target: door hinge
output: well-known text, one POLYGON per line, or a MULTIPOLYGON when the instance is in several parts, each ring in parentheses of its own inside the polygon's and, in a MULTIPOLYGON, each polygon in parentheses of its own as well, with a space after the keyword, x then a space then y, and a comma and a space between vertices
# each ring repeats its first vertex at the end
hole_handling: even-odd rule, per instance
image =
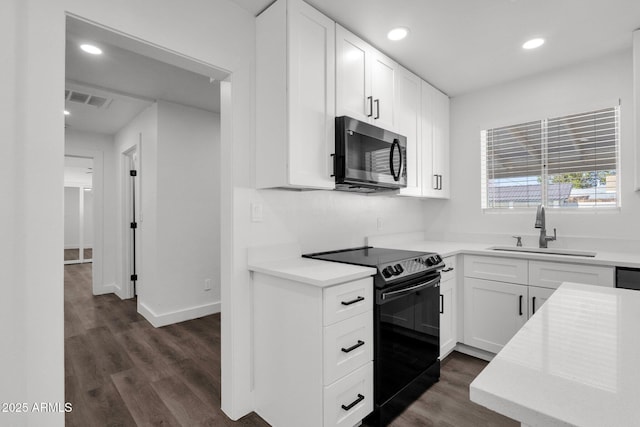
POLYGON ((130 222, 130 228, 133 229, 137 229, 137 224, 136 222, 132 222, 131 224, 130 222))
POLYGON ((137 171, 135 170, 130 170, 130 176, 134 177, 137 176, 137 171))
POLYGON ((138 280, 138 276, 137 274, 133 274, 130 276, 130 280, 132 281, 136 281, 138 280))

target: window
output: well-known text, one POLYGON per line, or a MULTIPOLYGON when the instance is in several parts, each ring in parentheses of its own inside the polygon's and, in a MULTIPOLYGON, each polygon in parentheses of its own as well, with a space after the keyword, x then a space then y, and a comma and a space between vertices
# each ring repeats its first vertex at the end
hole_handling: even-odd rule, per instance
POLYGON ((548 207, 561 208, 595 208, 619 206, 618 163, 619 129, 619 106, 578 114, 535 121, 481 131, 482 208, 489 209, 528 207, 536 206, 541 203, 548 207))

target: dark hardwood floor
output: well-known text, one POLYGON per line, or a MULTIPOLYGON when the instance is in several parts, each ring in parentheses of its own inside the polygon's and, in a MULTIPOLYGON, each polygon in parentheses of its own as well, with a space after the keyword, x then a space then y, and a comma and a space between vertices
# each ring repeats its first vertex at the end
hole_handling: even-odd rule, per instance
POLYGON ((93 296, 91 292, 91 264, 65 265, 65 387, 66 401, 72 403, 74 409, 65 415, 66 426, 190 426, 269 426, 255 414, 251 414, 236 422, 231 421, 220 409, 220 315, 214 315, 156 329, 137 313, 135 300, 121 300, 115 295, 93 296))
MULTIPOLYGON (((72 403, 74 410, 65 415, 66 426, 190 426, 269 426, 253 412, 235 423, 220 410, 220 315, 214 315, 156 329, 136 312, 136 302, 132 300, 121 301, 116 295, 93 296, 91 292, 91 264, 65 265, 65 387, 66 401, 72 403)), ((518 426, 519 424, 469 401, 469 384, 484 367, 486 362, 455 352, 443 361, 440 381, 436 384, 392 423, 392 427, 437 426, 454 427, 477 426, 518 426)))

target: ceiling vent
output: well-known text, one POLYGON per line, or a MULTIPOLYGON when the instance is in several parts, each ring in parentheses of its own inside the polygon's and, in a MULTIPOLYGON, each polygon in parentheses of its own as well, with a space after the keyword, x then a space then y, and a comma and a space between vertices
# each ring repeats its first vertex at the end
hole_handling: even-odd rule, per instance
POLYGON ((107 108, 113 100, 105 97, 104 97, 81 92, 74 90, 65 90, 65 99, 70 102, 88 105, 98 108, 107 108))

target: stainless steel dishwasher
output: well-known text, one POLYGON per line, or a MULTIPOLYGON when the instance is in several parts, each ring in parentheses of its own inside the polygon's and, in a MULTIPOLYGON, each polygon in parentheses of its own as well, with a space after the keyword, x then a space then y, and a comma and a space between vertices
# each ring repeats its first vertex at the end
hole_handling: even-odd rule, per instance
POLYGON ((616 279, 615 286, 618 288, 623 288, 636 290, 640 290, 640 268, 616 267, 616 279))

